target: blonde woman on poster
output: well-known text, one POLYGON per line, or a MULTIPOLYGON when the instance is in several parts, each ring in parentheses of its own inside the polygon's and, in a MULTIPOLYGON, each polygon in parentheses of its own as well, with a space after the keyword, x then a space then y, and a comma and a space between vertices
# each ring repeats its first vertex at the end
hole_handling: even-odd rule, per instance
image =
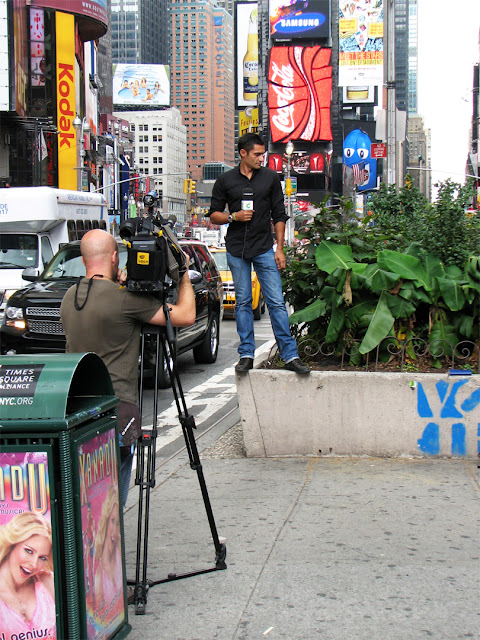
POLYGON ((5 640, 22 637, 39 637, 49 640, 56 640, 56 630, 51 527, 48 521, 40 515, 30 511, 26 511, 15 516, 7 523, 0 527, 0 628, 5 640))
POLYGON ((97 562, 95 577, 95 600, 101 609, 109 608, 112 615, 116 612, 118 603, 123 607, 123 584, 119 506, 118 492, 112 483, 109 488, 103 505, 98 527, 95 545, 95 555, 97 562))

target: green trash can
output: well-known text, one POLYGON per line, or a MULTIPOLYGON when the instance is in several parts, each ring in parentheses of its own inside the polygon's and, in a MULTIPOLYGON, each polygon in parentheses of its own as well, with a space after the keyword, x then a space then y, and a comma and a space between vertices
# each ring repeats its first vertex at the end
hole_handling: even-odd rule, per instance
POLYGON ((0 357, 0 534, 0 565, 15 588, 0 603, 0 640, 27 638, 54 638, 59 640, 122 639, 131 631, 127 613, 123 519, 119 490, 119 461, 117 407, 118 403, 108 372, 102 360, 95 353, 82 354, 24 355, 0 357), (9 558, 22 553, 17 563, 7 563, 9 558), (20 574, 15 574, 15 566, 20 568, 20 574))

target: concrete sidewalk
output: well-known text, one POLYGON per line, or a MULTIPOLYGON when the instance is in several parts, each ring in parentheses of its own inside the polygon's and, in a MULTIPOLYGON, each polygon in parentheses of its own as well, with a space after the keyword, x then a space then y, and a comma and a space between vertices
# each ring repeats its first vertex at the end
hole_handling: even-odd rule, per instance
MULTIPOLYGON (((480 472, 476 461, 349 458, 309 458, 255 459, 224 457, 213 449, 200 455, 219 536, 226 538, 228 569, 150 587, 145 616, 135 616, 133 606, 129 606, 130 640, 252 640, 257 638, 300 640, 323 638, 330 640, 383 640, 480 638, 480 472)), ((164 579, 171 572, 181 573, 213 567, 215 553, 196 474, 187 464, 160 480, 151 495, 148 576, 150 580, 164 579)), ((132 508, 125 515, 128 578, 134 578, 138 510, 132 508)))

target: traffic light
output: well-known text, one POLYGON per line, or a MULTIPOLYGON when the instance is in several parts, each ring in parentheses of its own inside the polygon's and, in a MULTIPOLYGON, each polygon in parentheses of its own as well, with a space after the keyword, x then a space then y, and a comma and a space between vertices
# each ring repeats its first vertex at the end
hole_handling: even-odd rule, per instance
POLYGON ((188 179, 185 179, 183 185, 183 191, 185 194, 189 193, 190 182, 192 182, 188 179))
POLYGON ((291 178, 286 178, 285 183, 285 195, 289 196, 288 197, 292 195, 292 185, 291 178))
POLYGON ((189 192, 190 194, 194 194, 196 191, 196 181, 192 180, 189 180, 189 192))

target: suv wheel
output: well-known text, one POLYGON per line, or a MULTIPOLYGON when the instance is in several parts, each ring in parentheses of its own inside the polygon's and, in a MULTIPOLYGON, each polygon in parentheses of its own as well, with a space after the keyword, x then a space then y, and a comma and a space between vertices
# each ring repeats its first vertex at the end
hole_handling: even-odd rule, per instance
POLYGON ((213 313, 210 319, 207 330, 201 344, 193 349, 194 359, 196 363, 210 364, 216 362, 219 343, 219 317, 218 313, 213 313))
MULTIPOLYGON (((171 381, 167 365, 167 361, 164 355, 162 343, 159 347, 159 362, 157 386, 161 389, 165 389, 171 387, 171 381)), ((149 388, 153 388, 155 383, 155 351, 149 354, 149 364, 151 364, 151 376, 145 377, 145 386, 149 388)), ((171 354, 167 343, 167 356, 169 360, 170 368, 172 370, 173 363, 171 354)))

